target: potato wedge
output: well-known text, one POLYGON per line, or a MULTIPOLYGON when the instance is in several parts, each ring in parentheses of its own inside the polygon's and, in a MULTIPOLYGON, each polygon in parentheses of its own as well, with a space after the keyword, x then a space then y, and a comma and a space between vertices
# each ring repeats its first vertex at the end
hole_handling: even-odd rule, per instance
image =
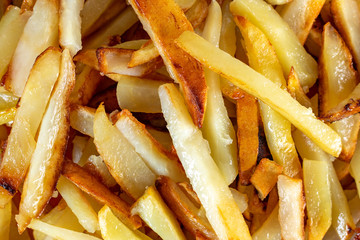
POLYGON ((89 136, 93 138, 94 136, 93 125, 94 127, 94 119, 96 110, 92 108, 80 105, 71 105, 70 116, 70 123, 71 127, 80 132, 89 136))
POLYGON ((37 132, 51 94, 53 88, 59 74, 61 53, 59 49, 49 48, 38 57, 31 72, 23 94, 21 98, 10 134, 7 141, 7 146, 1 163, 0 172, 0 200, 0 207, 3 207, 12 197, 17 191, 20 185, 23 181, 29 165, 32 154, 35 148, 35 136, 37 132))
POLYGON ((323 149, 327 152, 335 156, 339 155, 341 151, 341 140, 337 133, 328 126, 316 118, 311 109, 307 109, 299 104, 296 100, 292 99, 289 93, 282 89, 277 85, 241 62, 233 58, 229 55, 218 49, 194 33, 186 30, 176 41, 179 46, 191 54, 191 55, 214 71, 219 73, 227 78, 235 84, 253 95, 263 101, 286 118, 299 129, 306 133, 312 139, 323 149))
POLYGON ((295 239, 305 239, 304 219, 305 215, 305 203, 303 195, 303 184, 301 179, 294 179, 289 177, 285 175, 279 175, 277 184, 278 188, 279 198, 279 220, 281 228, 281 233, 282 239, 286 240, 295 239))
POLYGON ((186 239, 181 229, 179 224, 171 211, 166 205, 162 199, 160 195, 153 186, 150 186, 145 192, 143 196, 136 201, 132 207, 132 211, 131 211, 133 215, 139 215, 151 229, 155 231, 162 239, 167 240, 184 240, 186 239))
POLYGON ((145 240, 149 240, 152 239, 141 232, 137 230, 132 230, 130 229, 123 223, 112 213, 110 208, 106 205, 99 211, 99 222, 101 230, 101 234, 104 239, 104 240, 123 239, 145 240))
POLYGON ((309 1, 305 0, 294 0, 289 3, 283 6, 279 12, 279 15, 288 23, 290 27, 295 33, 299 40, 302 45, 304 45, 310 31, 315 20, 319 14, 326 0, 309 1))
POLYGON ((286 23, 270 5, 263 1, 249 1, 235 0, 230 5, 230 9, 233 14, 243 16, 263 31, 273 46, 281 64, 286 77, 289 73, 292 66, 298 74, 302 86, 306 92, 316 81, 318 74, 316 61, 307 53, 293 31, 291 29, 286 23))
POLYGON ((116 214, 122 222, 132 229, 136 229, 141 227, 142 223, 140 218, 136 216, 131 216, 131 212, 130 205, 113 193, 101 183, 93 176, 81 167, 74 163, 70 161, 65 161, 64 168, 63 166, 62 174, 76 185, 85 192, 92 196, 98 201, 111 207, 111 208, 116 214))
POLYGON ((105 113, 104 106, 100 105, 95 114, 94 123, 94 142, 98 151, 108 167, 111 174, 124 191, 126 191, 132 198, 136 199, 140 197, 148 186, 154 185, 155 181, 155 175, 147 166, 143 161, 143 160, 136 152, 134 148, 117 128, 112 125, 105 113))
POLYGON ((163 59, 165 64, 173 79, 179 83, 184 94, 187 105, 193 119, 194 123, 200 127, 202 126, 206 104, 207 88, 202 66, 192 57, 177 46, 174 41, 183 31, 194 31, 191 25, 179 7, 173 0, 161 1, 156 1, 132 0, 129 1, 142 23, 144 28, 148 33, 153 41, 163 59), (168 21, 163 21, 164 17, 168 21), (165 31, 162 29, 168 29, 165 31))
POLYGON ((144 125, 137 120, 129 111, 125 109, 120 112, 117 116, 117 120, 115 125, 120 131, 127 140, 131 143, 135 150, 142 158, 147 166, 157 175, 162 175, 167 176, 177 182, 188 181, 182 167, 178 162, 178 158, 174 155, 173 155, 165 149, 154 139, 146 129, 144 125))
POLYGON ((38 55, 50 46, 57 46, 58 42, 58 16, 59 7, 58 1, 54 0, 49 1, 47 0, 38 0, 35 5, 31 16, 25 25, 24 30, 20 38, 9 66, 9 68, 4 80, 3 80, 7 89, 19 97, 22 95, 24 88, 29 76, 32 67, 38 55), (20 71, 17 69, 23 69, 20 71))
POLYGON ((10 6, 5 13, 1 18, 0 25, 0 51, 2 52, 2 56, 0 60, 0 80, 6 72, 9 64, 14 53, 19 40, 26 24, 28 20, 31 15, 31 11, 26 11, 22 12, 19 8, 14 6, 10 6))
MULTIPOLYGON (((259 103, 260 113, 263 123, 267 143, 274 161, 283 166, 285 174, 291 177, 293 177, 301 175, 301 167, 291 134, 291 123, 268 105, 261 101, 259 103)), ((280 64, 274 49, 264 33, 258 28, 252 24, 244 17, 235 17, 234 19, 242 34, 243 40, 250 66, 256 71, 262 74, 267 78, 272 80, 276 84, 285 89, 286 84, 280 64)))
POLYGON ((251 239, 250 233, 241 213, 235 202, 227 185, 219 169, 213 161, 211 157, 207 143, 203 138, 201 132, 193 123, 190 115, 187 111, 186 106, 180 93, 173 84, 164 84, 159 89, 159 95, 165 120, 167 121, 167 127, 173 140, 174 146, 187 175, 205 210, 210 223, 220 239, 251 239), (212 201, 208 200, 211 195, 212 201))

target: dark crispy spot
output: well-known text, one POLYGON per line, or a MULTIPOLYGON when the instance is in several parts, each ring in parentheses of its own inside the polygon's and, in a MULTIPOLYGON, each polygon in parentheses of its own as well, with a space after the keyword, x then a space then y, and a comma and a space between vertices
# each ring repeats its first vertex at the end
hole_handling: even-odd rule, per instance
POLYGON ((2 179, 0 181, 0 186, 4 188, 6 190, 12 195, 14 195, 16 192, 16 188, 15 188, 8 183, 6 182, 2 179))

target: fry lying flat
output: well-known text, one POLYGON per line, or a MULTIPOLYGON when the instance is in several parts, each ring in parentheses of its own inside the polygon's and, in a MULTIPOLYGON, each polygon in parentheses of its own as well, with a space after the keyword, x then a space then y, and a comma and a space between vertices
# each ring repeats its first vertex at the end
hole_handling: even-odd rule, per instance
POLYGON ((340 138, 336 132, 316 118, 311 109, 305 108, 292 98, 289 93, 282 89, 271 81, 255 71, 240 61, 232 57, 226 53, 218 49, 211 44, 194 33, 187 31, 182 34, 176 41, 179 46, 207 67, 229 79, 234 84, 263 101, 290 121, 295 126, 302 131, 325 151, 334 156, 339 156, 342 147, 340 138))

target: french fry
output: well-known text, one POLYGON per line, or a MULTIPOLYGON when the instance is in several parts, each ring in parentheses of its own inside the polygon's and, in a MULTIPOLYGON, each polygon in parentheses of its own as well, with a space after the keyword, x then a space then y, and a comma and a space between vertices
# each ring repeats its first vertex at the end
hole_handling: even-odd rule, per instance
POLYGON ((91 155, 88 159, 89 160, 85 163, 84 168, 88 170, 93 175, 98 177, 102 183, 108 187, 112 187, 116 185, 117 184, 113 177, 111 175, 106 165, 100 156, 91 155))
POLYGON ((131 230, 114 215, 109 207, 105 205, 99 212, 99 222, 101 230, 101 234, 102 236, 105 240, 120 239, 125 239, 144 240, 148 240, 152 239, 141 232, 137 230, 131 230))
POLYGON ((150 126, 146 126, 147 131, 164 147, 165 147, 165 149, 170 151, 173 150, 172 147, 173 146, 171 137, 169 133, 157 130, 154 128, 150 126))
POLYGON ((0 111, 0 125, 8 123, 14 120, 16 112, 16 107, 14 107, 4 110, 0 111))
POLYGON ((0 18, 3 16, 6 11, 8 6, 10 5, 11 1, 9 0, 1 0, 0 3, 0 18))
POLYGON ((142 158, 147 166, 157 175, 162 175, 167 176, 177 182, 187 181, 186 176, 180 164, 177 162, 178 160, 176 156, 172 155, 159 144, 150 134, 146 129, 144 125, 139 122, 127 109, 121 111, 117 116, 117 120, 115 125, 120 131, 127 140, 131 143, 135 150, 142 158))
POLYGON ((193 28, 196 28, 201 25, 206 18, 208 13, 208 1, 204 0, 196 0, 194 4, 192 5, 190 9, 186 11, 185 15, 189 22, 192 24, 193 28))
POLYGON ((331 1, 331 13, 334 19, 335 24, 345 41, 347 46, 349 47, 352 54, 355 62, 357 66, 360 66, 360 51, 358 47, 357 47, 360 43, 360 11, 359 2, 352 0, 347 1, 341 0, 337 0, 335 1, 331 1))
POLYGON ((68 48, 72 56, 76 55, 77 52, 82 49, 81 36, 81 21, 80 12, 82 9, 84 4, 84 0, 78 0, 74 1, 70 0, 61 0, 60 3, 59 29, 59 41, 60 45, 64 48, 68 48))
POLYGON ((29 76, 32 67, 38 55, 50 46, 57 46, 58 36, 58 15, 59 7, 58 1, 54 0, 49 1, 45 0, 38 0, 35 5, 32 14, 27 22, 17 45, 6 75, 4 81, 6 88, 19 97, 22 95, 24 88, 29 76), (17 69, 23 69, 20 71, 17 69))
POLYGON ((194 31, 191 25, 179 7, 173 0, 167 0, 166 3, 162 1, 157 1, 131 0, 130 3, 153 41, 163 59, 166 66, 172 77, 175 81, 179 83, 184 94, 187 105, 195 124, 201 128, 203 121, 206 103, 207 90, 206 83, 202 66, 188 54, 179 48, 174 41, 183 31, 194 31), (169 21, 162 21, 165 17, 169 21), (163 31, 164 27, 168 31, 163 31))
POLYGON ((10 229, 11 215, 12 215, 11 208, 12 203, 10 202, 8 202, 5 206, 4 208, 0 208, 0 233, 1 239, 5 240, 9 240, 10 229))
POLYGON ((57 189, 71 210, 75 215, 78 219, 80 224, 84 227, 84 229, 90 233, 94 233, 96 230, 100 230, 96 212, 94 210, 83 194, 81 190, 77 187, 69 180, 62 176, 60 176, 57 185, 57 189))
POLYGON ((71 127, 80 132, 89 136, 93 138, 94 136, 93 125, 94 127, 94 119, 96 110, 95 109, 84 106, 78 105, 71 105, 70 116, 70 123, 71 127))
POLYGON ((306 92, 315 82, 318 75, 317 68, 317 64, 313 58, 306 52, 296 35, 286 23, 270 5, 263 1, 241 1, 235 0, 230 5, 230 9, 233 14, 243 16, 247 18, 251 22, 261 30, 262 30, 274 47, 275 50, 283 69, 285 75, 289 74, 291 67, 294 67, 295 71, 298 73, 301 84, 306 92))
POLYGON ((275 185, 276 185, 278 177, 282 172, 283 168, 275 162, 265 158, 260 161, 260 162, 256 167, 256 168, 250 179, 250 181, 254 186, 257 190, 260 198, 262 201, 266 197, 275 185))
POLYGON ((0 51, 2 52, 2 56, 0 62, 0 78, 2 78, 5 73, 13 55, 17 45, 28 19, 31 15, 31 11, 26 11, 22 12, 19 8, 14 6, 10 6, 5 13, 1 18, 0 25, 0 51))
POLYGON ((0 207, 3 207, 12 197, 16 192, 23 181, 29 165, 32 154, 35 148, 35 136, 37 132, 43 115, 50 97, 51 92, 59 74, 59 70, 61 54, 60 49, 50 48, 38 57, 30 74, 28 81, 21 99, 19 105, 10 134, 7 141, 7 146, 1 163, 0 172, 0 201, 0 207))
POLYGON ((235 201, 239 208, 242 213, 248 208, 248 202, 247 195, 239 192, 239 191, 233 188, 230 188, 230 189, 235 201))
POLYGON ((205 210, 210 223, 220 239, 251 239, 249 231, 241 213, 235 202, 227 185, 221 173, 212 159, 206 141, 204 140, 200 131, 193 123, 180 93, 173 84, 164 84, 159 89, 159 95, 165 120, 167 121, 167 127, 174 142, 174 146, 187 175, 205 210), (213 201, 208 201, 210 195, 213 201))
POLYGON ((69 123, 69 97, 75 83, 75 68, 69 50, 65 49, 62 54, 60 68, 60 73, 55 87, 46 110, 40 127, 35 150, 30 161, 29 169, 24 183, 19 210, 19 214, 16 218, 19 228, 19 232, 23 232, 32 219, 38 217, 44 209, 50 198, 55 187, 57 178, 59 176, 64 156, 70 124, 69 123))
POLYGON ((293 179, 285 175, 279 175, 277 184, 278 188, 279 196, 279 220, 281 228, 281 233, 282 239, 286 240, 291 239, 305 239, 304 218, 305 212, 304 214, 305 204, 303 194, 303 185, 301 179, 293 179))
MULTIPOLYGON (((319 58, 321 52, 322 36, 323 25, 322 22, 317 19, 316 19, 311 29, 304 45, 307 51, 312 55, 318 58, 319 58)), ((323 9, 325 8, 327 0, 325 3, 323 9)))
POLYGON ((267 0, 268 3, 272 5, 282 5, 287 4, 293 1, 291 0, 267 0))
POLYGON ((74 57, 74 61, 80 62, 90 67, 96 69, 94 70, 100 71, 99 64, 96 54, 96 49, 87 49, 81 51, 74 57))
POLYGON ((360 195, 360 171, 359 173, 360 165, 360 144, 357 144, 356 147, 354 154, 350 162, 350 170, 351 176, 355 179, 356 187, 358 191, 359 197, 360 195))
POLYGON ((132 53, 131 58, 128 64, 128 67, 134 67, 143 64, 152 60, 158 57, 159 55, 159 53, 156 47, 155 46, 152 42, 153 41, 149 41, 143 45, 140 49, 132 53))
POLYGON ((11 108, 16 106, 19 100, 19 98, 15 96, 14 95, 3 88, 0 88, 0 109, 2 110, 11 108))
POLYGON ((252 239, 255 240, 280 240, 281 238, 281 227, 278 219, 279 211, 279 205, 276 205, 276 206, 273 210, 270 215, 261 227, 252 235, 252 239))
POLYGON ((309 1, 305 0, 294 0, 289 3, 283 6, 279 12, 279 15, 288 23, 290 27, 295 33, 299 40, 302 45, 304 45, 310 31, 315 20, 319 14, 326 0, 309 1))
POLYGON ((304 132, 322 148, 327 152, 335 156, 339 155, 341 151, 341 140, 337 133, 328 126, 316 118, 312 111, 302 106, 285 91, 271 81, 244 64, 225 53, 192 32, 186 30, 176 41, 179 46, 191 54, 191 55, 214 71, 219 73, 227 78, 239 87, 244 89, 267 104, 282 115, 298 128, 304 132))
POLYGON ((105 113, 104 106, 100 105, 95 114, 94 123, 94 142, 98 151, 108 167, 111 174, 124 191, 126 191, 132 198, 137 199, 142 195, 147 187, 153 185, 155 182, 155 175, 147 166, 143 161, 143 160, 136 152, 134 148, 117 128, 112 125, 105 113), (133 177, 135 173, 137 177, 133 177))
POLYGON ((290 72, 288 77, 287 88, 292 97, 298 101, 299 103, 308 108, 311 108, 312 106, 310 99, 308 98, 300 84, 300 82, 294 68, 291 68, 290 72))
POLYGON ((199 214, 199 209, 194 204, 180 188, 178 185, 169 178, 164 176, 160 176, 156 182, 156 187, 157 189, 168 206, 173 212, 188 232, 189 231, 194 237, 198 232, 204 237, 208 239, 218 239, 206 217, 199 214))
MULTIPOLYGON (((235 131, 228 115, 222 95, 220 84, 220 76, 208 69, 204 69, 206 83, 208 87, 207 102, 202 131, 204 137, 209 143, 212 157, 216 163, 224 177, 229 186, 235 179, 238 173, 238 166, 236 140, 235 131)), ((218 47, 220 38, 222 15, 220 5, 215 1, 210 4, 208 14, 203 31, 203 36, 213 44, 218 47)))
MULTIPOLYGON (((263 122, 267 142, 274 161, 283 166, 285 174, 291 177, 299 176, 301 173, 301 167, 291 134, 291 123, 261 100, 259 103, 260 112, 263 122)), ((245 18, 241 17, 235 17, 235 21, 239 28, 242 34, 246 51, 249 61, 249 66, 263 75, 267 78, 272 80, 276 84, 285 89, 286 84, 280 64, 274 49, 264 33, 245 18)))
POLYGON ((259 131, 259 114, 258 103, 256 99, 252 96, 242 91, 243 96, 238 99, 236 103, 237 125, 237 136, 239 156, 239 180, 242 185, 247 185, 250 183, 250 179, 256 165, 257 160, 258 156, 259 144, 259 139, 258 135, 259 131))
POLYGON ((136 201, 132 207, 132 214, 136 214, 140 216, 152 230, 154 230, 161 238, 165 240, 178 239, 184 240, 186 239, 181 229, 179 224, 171 211, 166 205, 162 199, 160 195, 153 186, 150 186, 145 192, 143 196, 136 201))
POLYGON ((29 226, 31 229, 39 231, 56 239, 65 240, 65 239, 84 240, 100 240, 99 238, 92 236, 88 234, 77 232, 63 228, 52 225, 49 224, 41 221, 42 220, 33 219, 29 226))
POLYGON ((64 166, 62 170, 62 174, 76 185, 85 192, 92 196, 98 201, 111 207, 111 208, 116 214, 120 219, 125 224, 132 229, 136 229, 141 227, 142 223, 140 218, 136 216, 131 216, 131 212, 130 205, 113 193, 101 183, 93 176, 81 167, 76 164, 66 160, 64 166))
MULTIPOLYGON (((84 166, 87 161, 88 163, 89 158, 93 155, 99 155, 97 151, 96 147, 94 143, 94 139, 93 138, 89 138, 83 149, 82 154, 78 163, 80 166, 84 166)), ((105 165, 106 169, 108 168, 105 165)), ((101 160, 102 162, 102 159, 101 160)))
MULTIPOLYGON (((34 6, 36 2, 36 0, 25 0, 21 1, 22 0, 18 1, 18 4, 20 4, 16 6, 22 5, 21 6, 22 11, 23 10, 32 11, 34 6)), ((15 0, 14 2, 16 2, 15 0)))

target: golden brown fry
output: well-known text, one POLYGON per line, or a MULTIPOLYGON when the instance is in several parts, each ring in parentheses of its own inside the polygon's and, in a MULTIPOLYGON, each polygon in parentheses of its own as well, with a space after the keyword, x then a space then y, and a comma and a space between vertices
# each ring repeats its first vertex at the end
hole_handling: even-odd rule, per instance
POLYGON ((91 155, 86 162, 83 167, 98 179, 105 185, 110 188, 110 187, 114 187, 117 183, 111 175, 105 163, 104 162, 101 157, 93 155, 91 155))
POLYGON ((292 97, 298 101, 299 103, 308 108, 312 107, 311 106, 311 104, 310 100, 305 93, 302 88, 299 80, 294 68, 291 68, 290 72, 288 77, 287 88, 292 97))
POLYGON ((130 205, 120 198, 113 193, 107 188, 102 184, 93 176, 85 170, 76 164, 70 161, 65 161, 62 172, 63 175, 70 180, 81 189, 85 192, 93 197, 100 202, 109 206, 126 225, 132 229, 136 229, 142 226, 141 219, 137 216, 131 216, 131 212, 130 205))
POLYGON ((96 111, 95 109, 80 105, 71 105, 70 114, 70 123, 71 127, 80 132, 89 136, 93 138, 94 137, 93 128, 94 116, 96 111))
POLYGON ((258 132, 259 134, 259 116, 258 103, 256 99, 252 96, 242 91, 243 96, 237 100, 236 109, 237 107, 237 137, 238 141, 239 161, 239 180, 242 185, 246 185, 250 184, 250 179, 254 169, 256 165, 258 155, 259 143, 258 132))
POLYGON ((186 11, 185 15, 188 20, 192 25, 194 29, 196 28, 205 21, 206 18, 208 13, 208 4, 207 0, 196 0, 196 1, 188 11, 186 11))
POLYGON ((278 176, 282 173, 283 167, 271 160, 265 158, 260 161, 251 177, 250 181, 254 186, 257 190, 260 198, 262 201, 269 193, 276 184, 278 176))
POLYGON ((142 46, 141 47, 140 49, 132 53, 131 58, 128 64, 128 67, 134 67, 143 64, 152 60, 158 57, 159 55, 159 53, 157 49, 150 39, 149 41, 142 46))
POLYGON ((195 124, 200 127, 202 126, 206 103, 207 90, 203 68, 197 61, 175 44, 174 40, 182 34, 185 30, 193 31, 191 24, 186 18, 179 6, 173 1, 168 0, 164 1, 154 0, 156 1, 131 0, 130 3, 134 9, 143 25, 152 39, 164 61, 164 62, 173 78, 179 83, 184 94, 188 108, 195 124))
POLYGON ((320 19, 316 19, 311 29, 304 45, 307 51, 314 56, 318 58, 319 58, 321 52, 322 38, 322 34, 323 24, 320 19))
POLYGON ((74 58, 74 61, 83 63, 84 64, 99 71, 99 63, 96 54, 96 50, 94 49, 86 49, 88 50, 83 50, 78 53, 74 58))

